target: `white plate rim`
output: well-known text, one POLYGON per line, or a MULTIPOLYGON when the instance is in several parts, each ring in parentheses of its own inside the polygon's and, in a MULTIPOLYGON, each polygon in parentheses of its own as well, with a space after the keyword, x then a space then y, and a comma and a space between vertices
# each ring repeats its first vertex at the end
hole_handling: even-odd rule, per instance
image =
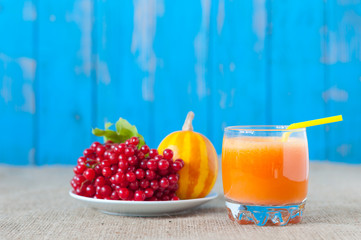
POLYGON ((213 200, 219 197, 219 194, 213 191, 210 192, 206 197, 202 198, 188 199, 172 201, 136 201, 116 200, 112 200, 98 199, 81 196, 78 195, 72 192, 72 190, 69 190, 69 195, 75 199, 82 200, 80 201, 85 201, 95 203, 105 203, 121 205, 130 205, 128 204, 135 205, 140 205, 144 206, 147 205, 151 206, 158 205, 164 205, 175 204, 173 205, 188 203, 192 202, 193 203, 213 200))

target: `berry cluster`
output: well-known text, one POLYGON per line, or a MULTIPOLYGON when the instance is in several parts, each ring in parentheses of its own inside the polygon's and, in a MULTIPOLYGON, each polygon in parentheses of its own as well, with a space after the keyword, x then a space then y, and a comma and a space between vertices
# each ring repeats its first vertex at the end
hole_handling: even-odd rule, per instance
POLYGON ((178 184, 179 174, 177 173, 184 165, 183 159, 177 159, 173 162, 173 152, 169 149, 164 150, 161 156, 156 149, 150 149, 146 144, 138 148, 139 140, 137 137, 133 137, 120 144, 108 141, 104 144, 95 141, 89 148, 84 150, 84 155, 78 159, 78 163, 73 170, 75 175, 71 181, 71 185, 77 195, 101 199, 146 201, 175 200, 180 200, 174 193, 178 188, 178 184))

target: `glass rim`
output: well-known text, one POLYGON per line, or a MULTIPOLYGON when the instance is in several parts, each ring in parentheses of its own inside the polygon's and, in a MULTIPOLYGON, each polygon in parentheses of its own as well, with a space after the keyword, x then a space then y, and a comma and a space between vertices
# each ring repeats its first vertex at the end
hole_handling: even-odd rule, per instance
POLYGON ((249 131, 255 131, 274 132, 300 132, 305 131, 305 128, 289 129, 286 128, 290 125, 236 125, 234 126, 228 126, 224 128, 224 131, 234 131, 238 132, 249 131))

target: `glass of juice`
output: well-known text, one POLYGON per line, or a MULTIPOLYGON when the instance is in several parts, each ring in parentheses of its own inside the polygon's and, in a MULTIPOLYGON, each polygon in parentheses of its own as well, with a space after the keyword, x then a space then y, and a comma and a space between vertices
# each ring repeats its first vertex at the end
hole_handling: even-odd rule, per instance
POLYGON ((306 129, 286 130, 287 126, 235 126, 225 128, 222 149, 222 174, 224 194, 229 218, 234 221, 240 224, 273 225, 286 225, 292 223, 298 223, 301 221, 307 195, 308 185, 309 166, 308 147, 306 129))

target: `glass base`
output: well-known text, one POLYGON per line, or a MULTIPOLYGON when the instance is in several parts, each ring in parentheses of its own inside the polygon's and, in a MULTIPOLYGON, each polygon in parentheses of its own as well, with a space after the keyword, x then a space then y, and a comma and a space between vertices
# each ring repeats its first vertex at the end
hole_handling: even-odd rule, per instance
POLYGON ((305 200, 299 204, 276 206, 247 205, 231 201, 226 198, 226 204, 228 215, 231 220, 236 222, 240 224, 255 224, 259 226, 271 225, 282 226, 289 224, 295 224, 301 222, 306 200, 305 200))

